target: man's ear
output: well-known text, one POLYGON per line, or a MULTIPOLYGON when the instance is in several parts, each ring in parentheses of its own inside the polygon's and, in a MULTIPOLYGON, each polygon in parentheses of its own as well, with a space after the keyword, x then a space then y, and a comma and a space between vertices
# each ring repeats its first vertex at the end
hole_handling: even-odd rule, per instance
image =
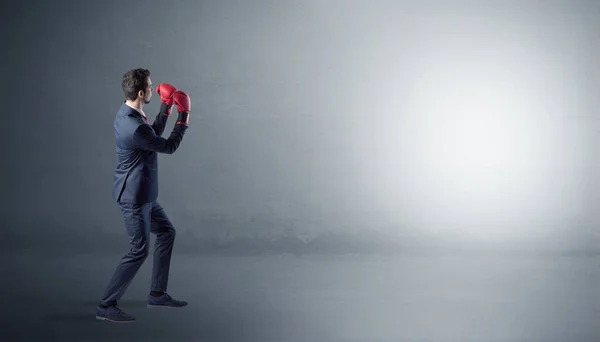
POLYGON ((140 90, 138 93, 138 98, 143 98, 144 96, 144 91, 140 90))

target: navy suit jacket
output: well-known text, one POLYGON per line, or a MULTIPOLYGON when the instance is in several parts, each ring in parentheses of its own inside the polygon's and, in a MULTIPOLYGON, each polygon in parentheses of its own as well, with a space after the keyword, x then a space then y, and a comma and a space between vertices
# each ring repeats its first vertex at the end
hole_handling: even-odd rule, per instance
POLYGON ((116 202, 141 204, 155 201, 158 196, 158 176, 157 153, 173 154, 179 146, 188 127, 188 124, 176 124, 173 129, 168 139, 162 138, 168 116, 163 113, 167 113, 167 106, 161 103, 161 109, 151 126, 138 111, 129 106, 124 102, 117 113, 114 122, 114 131, 116 139, 116 149, 118 162, 114 172, 113 195, 116 202))

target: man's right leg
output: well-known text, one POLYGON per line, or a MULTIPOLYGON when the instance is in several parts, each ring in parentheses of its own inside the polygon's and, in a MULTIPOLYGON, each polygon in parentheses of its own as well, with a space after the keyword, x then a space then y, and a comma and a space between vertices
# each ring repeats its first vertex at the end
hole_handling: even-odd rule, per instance
POLYGON ((149 249, 149 235, 150 231, 152 203, 142 204, 136 204, 120 203, 120 208, 130 240, 131 247, 129 252, 122 258, 111 279, 100 302, 97 318, 112 321, 133 321, 134 317, 125 314, 116 307, 118 301, 123 295, 145 260, 147 258, 149 249))

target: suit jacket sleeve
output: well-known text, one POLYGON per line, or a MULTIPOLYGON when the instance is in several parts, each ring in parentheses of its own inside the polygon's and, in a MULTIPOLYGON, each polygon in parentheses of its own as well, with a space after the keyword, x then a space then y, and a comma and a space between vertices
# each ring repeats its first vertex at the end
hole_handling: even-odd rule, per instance
POLYGON ((167 120, 170 113, 170 107, 163 103, 161 103, 161 106, 160 111, 157 115, 152 125, 152 127, 157 135, 160 137, 163 133, 164 132, 167 120))
POLYGON ((188 127, 186 124, 176 124, 171 133, 170 137, 166 139, 156 134, 154 128, 149 125, 145 124, 139 126, 134 133, 133 140, 136 148, 148 151, 159 152, 157 153, 173 154, 178 148, 188 127))

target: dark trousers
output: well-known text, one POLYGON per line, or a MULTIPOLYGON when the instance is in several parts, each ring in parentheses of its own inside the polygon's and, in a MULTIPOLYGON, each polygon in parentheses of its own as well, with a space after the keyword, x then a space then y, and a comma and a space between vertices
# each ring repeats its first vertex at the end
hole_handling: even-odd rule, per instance
POLYGON ((176 232, 171 222, 158 202, 141 204, 119 203, 121 211, 130 240, 131 247, 128 253, 122 258, 106 288, 101 300, 101 304, 109 306, 116 305, 117 301, 121 298, 149 254, 149 247, 150 233, 156 234, 153 262, 153 266, 150 291, 166 292, 167 288, 171 256, 176 232))

